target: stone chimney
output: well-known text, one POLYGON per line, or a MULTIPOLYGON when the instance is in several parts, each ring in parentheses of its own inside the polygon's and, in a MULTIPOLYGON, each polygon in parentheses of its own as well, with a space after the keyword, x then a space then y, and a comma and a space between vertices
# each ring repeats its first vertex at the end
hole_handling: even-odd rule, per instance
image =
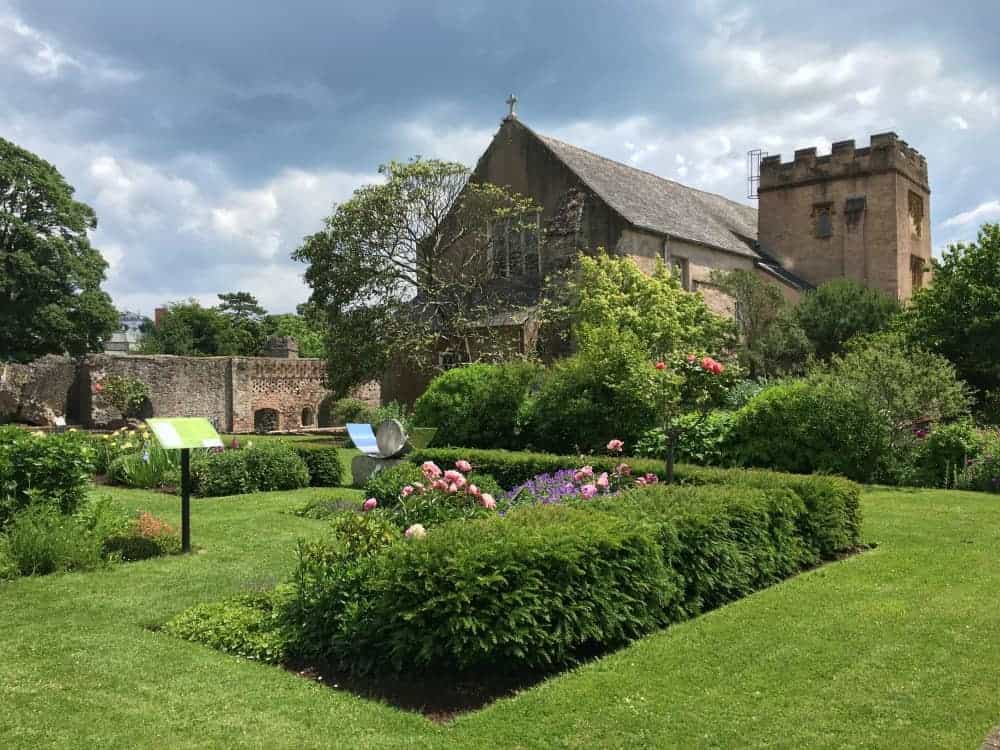
POLYGON ((275 336, 268 340, 264 356, 272 358, 291 359, 295 359, 299 357, 297 341, 292 337, 275 336))
POLYGON ((154 323, 155 327, 159 328, 160 327, 168 312, 168 308, 163 306, 155 308, 154 313, 154 323))

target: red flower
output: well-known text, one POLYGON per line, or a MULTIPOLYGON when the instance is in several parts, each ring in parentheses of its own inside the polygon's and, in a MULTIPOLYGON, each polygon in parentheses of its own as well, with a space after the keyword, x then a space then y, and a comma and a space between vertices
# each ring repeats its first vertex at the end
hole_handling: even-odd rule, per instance
POLYGON ((93 391, 98 394, 102 392, 103 388, 103 384, 102 383, 98 381, 93 386, 93 391))
POLYGON ((655 364, 655 369, 663 371, 662 370, 666 369, 666 363, 662 361, 657 361, 655 364))

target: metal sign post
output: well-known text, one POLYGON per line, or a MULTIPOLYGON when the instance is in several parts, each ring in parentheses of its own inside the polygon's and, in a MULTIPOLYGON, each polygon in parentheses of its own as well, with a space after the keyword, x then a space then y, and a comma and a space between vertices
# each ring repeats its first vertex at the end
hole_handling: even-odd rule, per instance
POLYGON ((180 450, 181 486, 181 526, 182 550, 186 553, 191 551, 190 530, 190 498, 191 492, 190 469, 190 454, 192 448, 223 448, 222 441, 215 429, 207 419, 199 418, 150 418, 147 423, 162 448, 180 450))

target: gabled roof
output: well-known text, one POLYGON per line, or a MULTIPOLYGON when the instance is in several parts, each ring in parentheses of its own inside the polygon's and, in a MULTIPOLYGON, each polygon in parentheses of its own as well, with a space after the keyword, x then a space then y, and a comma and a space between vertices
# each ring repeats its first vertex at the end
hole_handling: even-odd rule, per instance
POLYGON ((753 248, 757 235, 757 210, 719 195, 698 190, 592 153, 550 137, 534 133, 580 180, 624 219, 635 227, 754 258, 758 257, 753 248))

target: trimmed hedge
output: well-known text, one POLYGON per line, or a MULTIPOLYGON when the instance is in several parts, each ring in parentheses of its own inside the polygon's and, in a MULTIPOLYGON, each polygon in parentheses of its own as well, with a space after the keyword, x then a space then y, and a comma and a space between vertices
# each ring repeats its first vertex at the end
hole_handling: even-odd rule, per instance
POLYGON ((296 452, 305 463, 309 474, 309 485, 316 487, 332 487, 341 486, 343 479, 343 468, 338 449, 334 447, 327 446, 297 443, 292 445, 296 452))
MULTIPOLYGON (((682 485, 733 485, 765 490, 787 489, 799 496, 808 508, 811 527, 808 534, 815 540, 817 554, 828 559, 840 550, 852 548, 860 544, 860 487, 852 481, 829 475, 799 475, 761 470, 711 468, 680 464, 675 467, 675 480, 682 485)), ((475 470, 490 474, 505 488, 511 488, 539 474, 589 464, 597 471, 610 471, 623 460, 633 468, 633 474, 654 473, 662 479, 665 474, 664 462, 654 459, 622 458, 607 456, 561 456, 553 454, 461 449, 428 449, 410 454, 409 459, 416 464, 430 459, 442 466, 463 458, 471 462, 475 470)))
POLYGON ((606 514, 563 508, 532 508, 509 516, 448 523, 424 537, 397 543, 364 560, 347 575, 341 557, 316 546, 301 546, 298 573, 298 604, 292 607, 303 637, 296 649, 360 671, 458 670, 480 668, 550 668, 568 663, 579 650, 592 646, 609 647, 622 644, 666 624, 666 606, 679 588, 665 567, 651 529, 606 514))
POLYGON ((250 448, 200 453, 194 457, 191 470, 195 494, 205 497, 233 495, 264 491, 298 489, 309 485, 310 477, 306 463, 288 443, 260 443, 250 448))

